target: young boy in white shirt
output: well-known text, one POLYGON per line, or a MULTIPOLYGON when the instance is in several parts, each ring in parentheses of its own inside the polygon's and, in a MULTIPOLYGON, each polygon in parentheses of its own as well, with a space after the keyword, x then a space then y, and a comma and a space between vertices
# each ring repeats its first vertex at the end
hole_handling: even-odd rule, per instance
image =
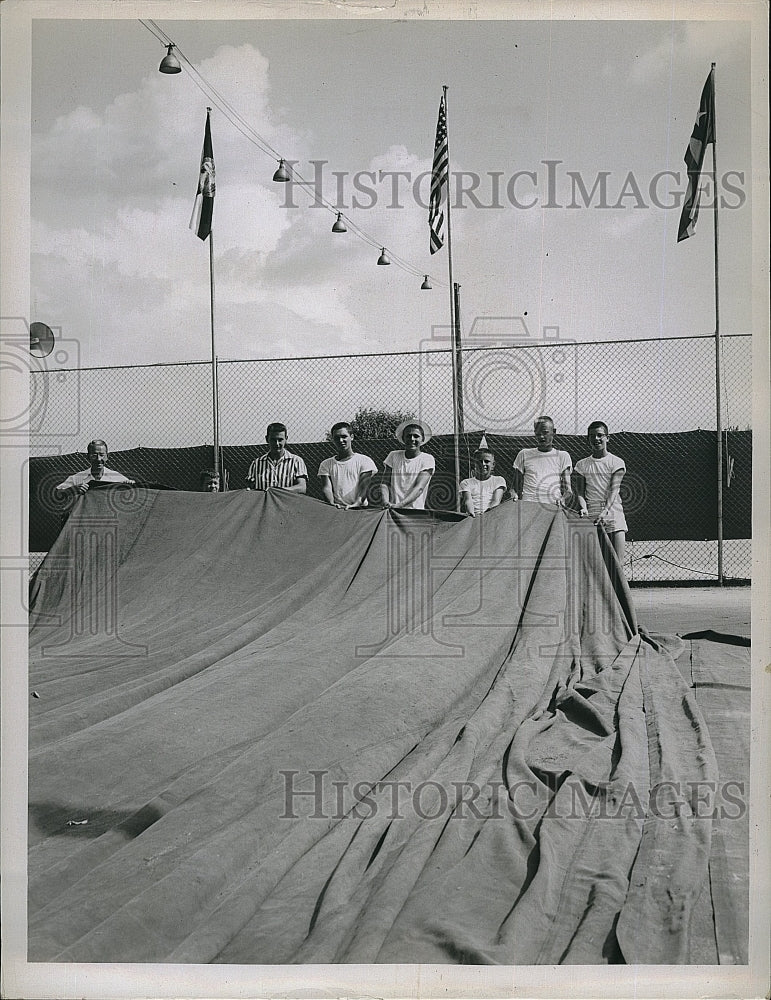
POLYGON ((367 506, 367 493, 372 475, 378 470, 375 462, 368 456, 353 452, 353 434, 350 424, 341 421, 332 427, 330 435, 336 450, 335 456, 323 460, 317 470, 326 502, 337 507, 347 509, 367 506))
POLYGON ((512 499, 561 505, 565 505, 571 496, 570 480, 572 465, 569 453, 553 447, 553 440, 556 432, 552 418, 544 415, 537 418, 534 423, 534 433, 538 447, 522 449, 517 455, 514 462, 514 483, 511 492, 512 499))
POLYGON ((427 424, 417 420, 409 420, 399 425, 395 433, 396 438, 405 446, 403 451, 394 450, 389 453, 384 462, 384 479, 381 485, 382 506, 387 508, 396 507, 407 509, 424 509, 427 492, 431 476, 436 468, 434 456, 421 452, 422 445, 431 438, 431 431, 427 424))
POLYGON ((595 523, 601 522, 609 536, 619 561, 623 563, 625 552, 625 537, 627 526, 620 497, 620 488, 626 469, 624 461, 618 456, 609 452, 607 448, 609 437, 607 425, 601 421, 594 421, 589 425, 587 435, 592 451, 591 455, 578 461, 576 465, 577 478, 576 489, 581 517, 590 516, 595 523))
POLYGON ((474 472, 474 477, 466 479, 460 482, 461 502, 461 509, 473 517, 485 512, 499 505, 503 498, 506 487, 506 482, 504 478, 492 474, 495 466, 495 457, 492 451, 485 449, 479 449, 473 454, 474 472))

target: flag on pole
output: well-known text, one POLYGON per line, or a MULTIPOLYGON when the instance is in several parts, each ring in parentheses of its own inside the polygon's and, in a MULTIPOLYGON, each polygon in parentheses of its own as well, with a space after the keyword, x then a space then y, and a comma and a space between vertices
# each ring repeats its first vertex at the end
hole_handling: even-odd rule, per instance
POLYGON ((444 95, 441 96, 434 151, 429 208, 430 252, 435 253, 443 246, 444 238, 443 234, 444 220, 443 200, 447 196, 448 186, 448 171, 449 163, 446 113, 444 95))
POLYGON ((677 241, 679 242, 693 235, 699 211, 699 182, 707 145, 715 142, 714 129, 714 95, 713 76, 711 71, 703 88, 698 113, 684 158, 688 173, 688 186, 679 224, 677 241))
POLYGON ((190 227, 200 239, 204 240, 210 235, 212 228, 215 187, 215 171, 210 126, 210 113, 207 108, 207 114, 197 193, 193 211, 190 222, 190 227))

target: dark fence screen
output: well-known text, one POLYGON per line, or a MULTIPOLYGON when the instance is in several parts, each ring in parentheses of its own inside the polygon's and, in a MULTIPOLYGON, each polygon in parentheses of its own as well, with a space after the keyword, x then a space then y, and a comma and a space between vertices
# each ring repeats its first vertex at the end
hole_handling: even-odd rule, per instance
MULTIPOLYGON (((612 435, 611 449, 625 460, 627 471, 621 492, 632 542, 659 539, 700 541, 716 539, 717 517, 715 484, 717 463, 715 431, 695 431, 661 434, 623 432, 612 435)), ((201 472, 212 467, 212 446, 182 448, 140 448, 110 453, 109 466, 148 486, 195 491, 201 489, 201 472)), ((72 473, 88 467, 83 453, 33 458, 30 462, 30 485, 29 546, 31 552, 47 552, 57 535, 72 501, 59 495, 54 487, 72 473)), ((747 539, 751 537, 751 431, 732 431, 724 436, 724 539, 747 539)), ((435 456, 438 465, 429 490, 428 505, 441 510, 455 510, 454 446, 451 435, 436 435, 424 449, 435 456)), ((266 445, 223 446, 222 459, 230 489, 244 489, 250 461, 266 450, 266 445)), ((512 463, 519 448, 534 446, 532 437, 486 434, 488 444, 496 455, 496 473, 511 481, 512 463)), ((309 470, 308 495, 321 500, 317 471, 320 461, 334 453, 329 442, 290 444, 290 450, 303 457, 309 470)), ((393 439, 356 441, 356 450, 371 456, 382 470, 384 457, 398 445, 393 439)), ((461 478, 470 474, 471 455, 479 444, 481 432, 463 435, 461 446, 461 478)), ((585 437, 560 436, 557 446, 569 452, 574 462, 590 453, 585 437)))

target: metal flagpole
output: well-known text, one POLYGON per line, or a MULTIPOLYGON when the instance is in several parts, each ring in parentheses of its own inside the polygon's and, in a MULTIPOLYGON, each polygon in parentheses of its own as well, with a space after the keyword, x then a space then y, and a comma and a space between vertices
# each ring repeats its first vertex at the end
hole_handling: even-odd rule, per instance
POLYGON ((217 357, 215 346, 214 300, 215 293, 214 288, 214 272, 213 261, 214 257, 213 244, 213 230, 209 232, 210 294, 211 346, 212 370, 213 435, 214 439, 214 453, 213 472, 219 481, 220 474, 219 417, 217 357))
POLYGON ((456 353, 457 391, 458 432, 460 437, 465 436, 463 396, 463 369, 460 309, 460 284, 454 283, 454 331, 453 345, 456 353))
POLYGON ((444 105, 447 137, 447 233, 450 309, 450 318, 452 334, 452 352, 453 425, 456 498, 456 511, 460 512, 460 480, 459 421, 458 388, 459 383, 458 356, 456 349, 456 328, 457 318, 455 314, 455 295, 452 266, 451 209, 451 181, 449 131, 449 120, 447 96, 448 86, 443 84, 444 105))
POLYGON ((714 213, 714 278, 715 300, 715 366, 716 412, 717 464, 717 572, 719 587, 724 585, 723 554, 723 453, 722 430, 721 385, 721 349, 719 311, 718 227, 718 177, 716 163, 715 81, 715 65, 714 61, 711 65, 712 84, 711 96, 713 179, 714 213))

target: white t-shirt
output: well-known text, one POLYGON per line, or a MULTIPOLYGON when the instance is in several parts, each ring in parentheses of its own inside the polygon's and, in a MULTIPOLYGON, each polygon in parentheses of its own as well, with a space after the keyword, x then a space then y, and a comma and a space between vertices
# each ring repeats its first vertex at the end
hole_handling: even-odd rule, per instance
POLYGON ((496 489, 502 488, 505 492, 506 482, 502 476, 491 475, 487 480, 480 480, 475 477, 464 479, 460 484, 461 493, 466 492, 470 494, 475 515, 490 510, 491 502, 496 489))
POLYGON ((413 501, 405 505, 402 501, 415 484, 421 472, 427 471, 432 475, 435 469, 435 460, 432 455, 422 452, 411 458, 406 458, 404 451, 391 451, 386 458, 383 464, 392 470, 390 489, 390 497, 392 505, 412 509, 424 509, 427 492, 427 488, 413 501))
POLYGON ((368 456, 355 452, 349 459, 341 461, 334 456, 321 461, 317 475, 329 477, 332 489, 334 503, 351 504, 357 499, 357 490, 361 474, 367 472, 375 473, 377 469, 375 462, 368 456))
MULTIPOLYGON (((589 516, 595 520, 605 507, 607 498, 611 488, 612 477, 617 472, 626 470, 624 461, 618 456, 608 452, 603 458, 586 457, 576 463, 576 471, 585 479, 585 496, 589 516)), ((615 500, 605 521, 606 531, 627 530, 627 526, 620 497, 615 500)))
POLYGON ((554 503, 560 499, 562 494, 561 485, 563 474, 572 470, 572 463, 568 452, 553 448, 548 452, 540 451, 537 447, 522 449, 516 457, 512 467, 523 474, 523 480, 521 500, 554 503))

